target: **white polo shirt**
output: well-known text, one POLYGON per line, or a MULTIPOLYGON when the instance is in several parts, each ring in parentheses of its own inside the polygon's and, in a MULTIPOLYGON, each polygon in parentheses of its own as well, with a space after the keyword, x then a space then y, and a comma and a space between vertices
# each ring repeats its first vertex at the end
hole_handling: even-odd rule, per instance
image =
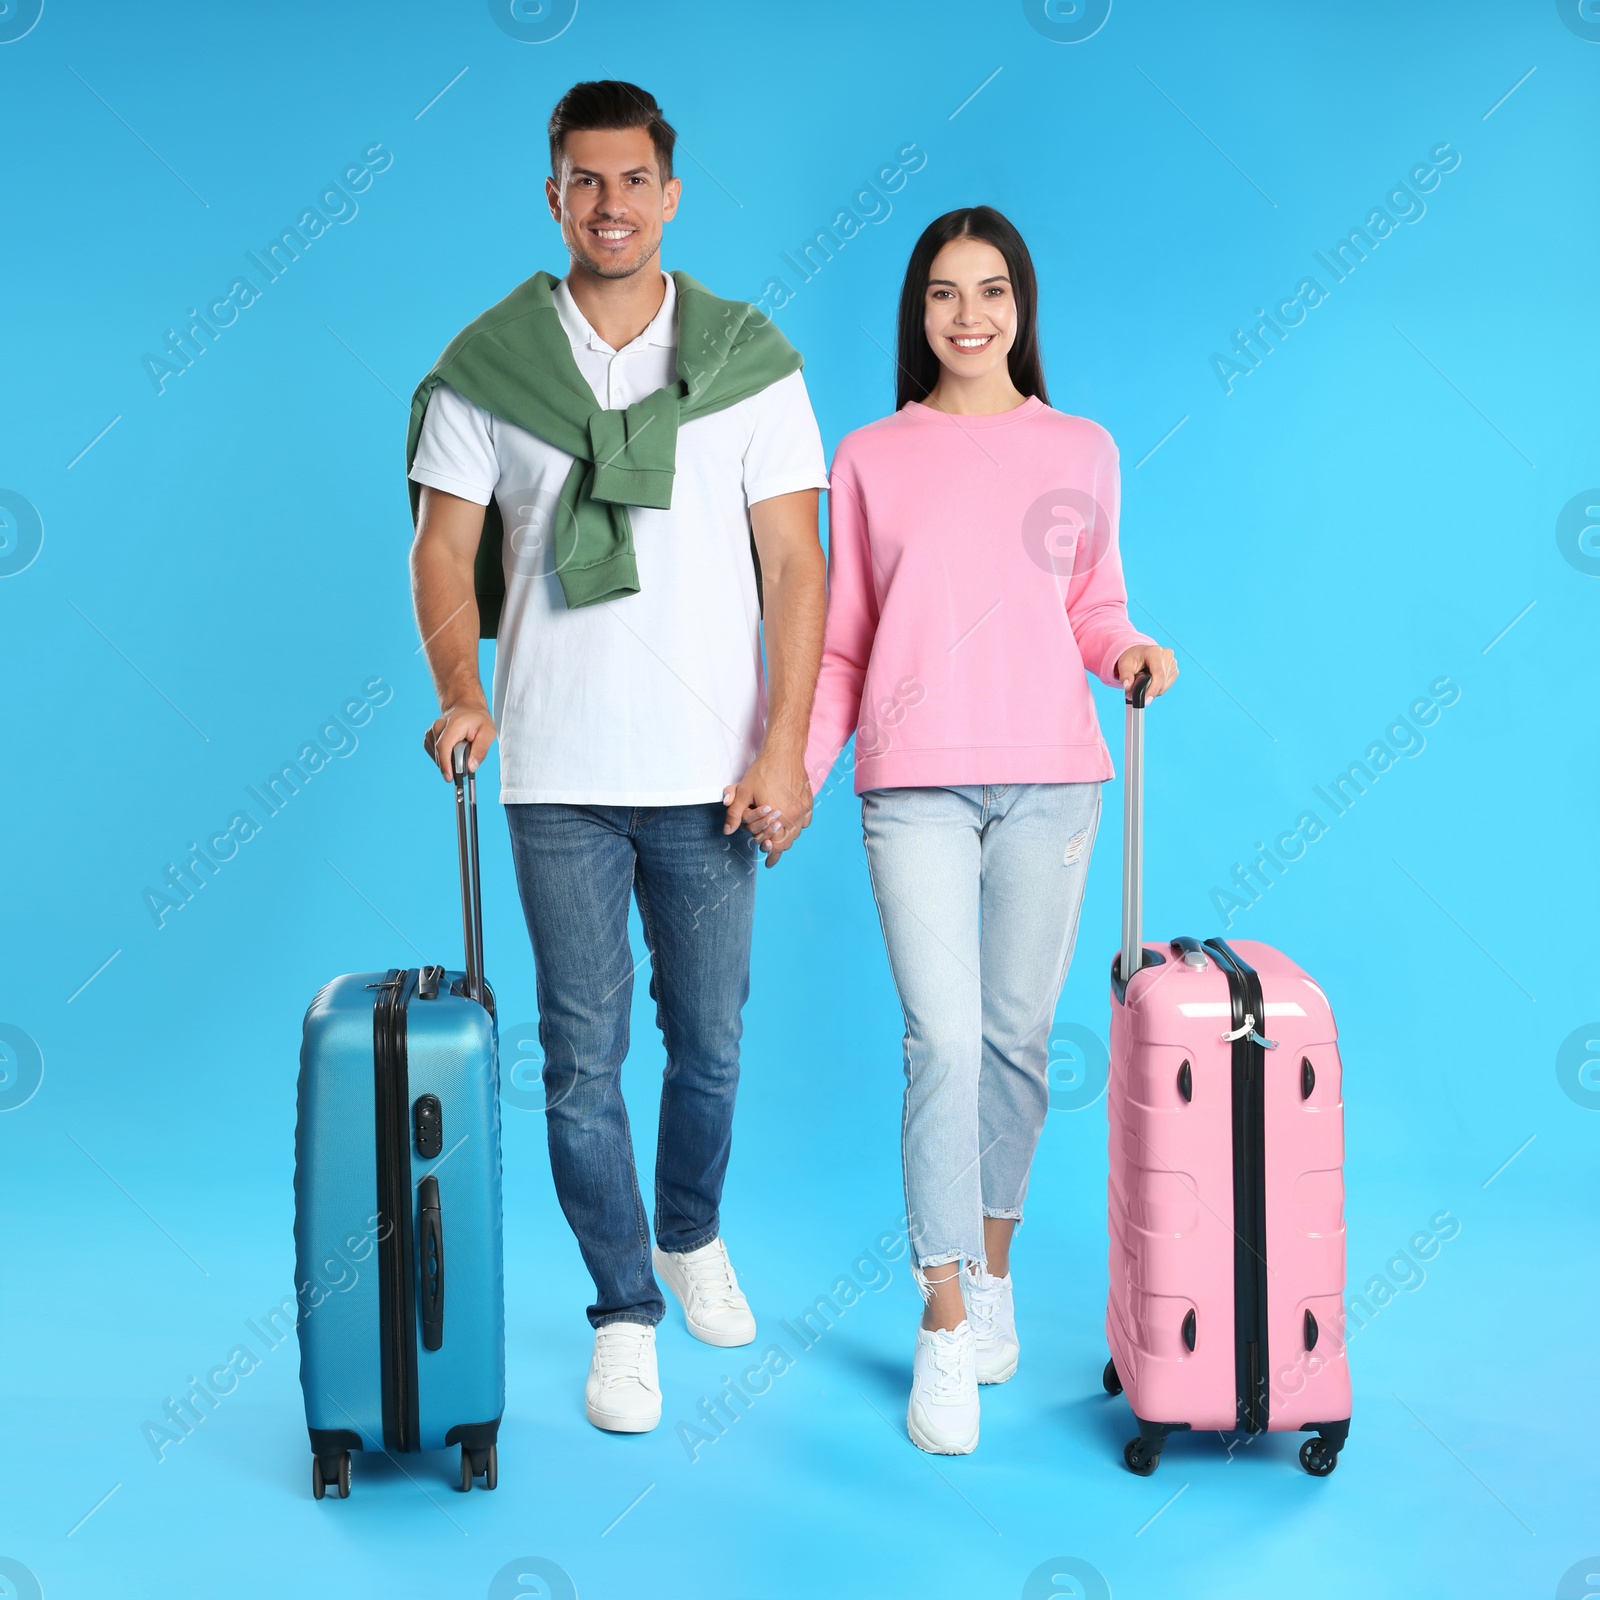
MULTIPOLYGON (((494 496, 504 522, 506 595, 496 654, 493 711, 500 737, 501 803, 670 805, 717 802, 759 751, 767 709, 748 508, 763 499, 828 484, 821 440, 802 376, 798 371, 744 401, 679 428, 671 509, 630 508, 640 593, 571 610, 566 605, 547 536, 573 457, 471 403, 442 383, 431 396, 410 477, 483 506, 494 496)), ((676 379, 675 282, 666 274, 663 307, 638 339, 615 351, 593 331, 562 282, 552 296, 578 366, 602 407, 620 410, 676 379)))

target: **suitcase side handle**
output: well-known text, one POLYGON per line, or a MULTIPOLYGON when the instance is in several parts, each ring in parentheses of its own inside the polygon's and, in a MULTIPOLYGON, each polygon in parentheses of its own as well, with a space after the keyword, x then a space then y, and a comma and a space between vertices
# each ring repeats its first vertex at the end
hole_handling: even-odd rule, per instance
POLYGON ((458 846, 462 892, 466 987, 467 995, 481 1004, 485 1004, 481 893, 475 777, 467 762, 471 744, 462 740, 452 751, 452 767, 455 779, 458 846))
POLYGON ((432 1352, 441 1348, 444 1340, 444 1249, 441 1206, 437 1179, 431 1174, 422 1179, 418 1192, 419 1204, 419 1239, 422 1339, 423 1348, 432 1352))

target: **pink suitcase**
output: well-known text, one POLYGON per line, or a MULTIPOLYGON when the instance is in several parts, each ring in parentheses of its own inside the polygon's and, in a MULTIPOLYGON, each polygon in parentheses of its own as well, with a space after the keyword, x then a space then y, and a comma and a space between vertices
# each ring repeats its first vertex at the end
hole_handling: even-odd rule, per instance
POLYGON ((1158 948, 1141 942, 1143 706, 1147 679, 1142 675, 1127 697, 1122 949, 1113 962, 1109 1090, 1109 1263, 1107 1392, 1126 1393, 1139 1431, 1123 1451, 1127 1467, 1143 1476, 1155 1471, 1169 1433, 1181 1430, 1312 1432, 1299 1451, 1303 1467, 1317 1477, 1333 1471, 1350 1428, 1351 1388, 1343 1340, 1345 1263, 1341 1068, 1331 1007, 1319 986, 1284 954, 1256 941, 1180 938, 1158 948))

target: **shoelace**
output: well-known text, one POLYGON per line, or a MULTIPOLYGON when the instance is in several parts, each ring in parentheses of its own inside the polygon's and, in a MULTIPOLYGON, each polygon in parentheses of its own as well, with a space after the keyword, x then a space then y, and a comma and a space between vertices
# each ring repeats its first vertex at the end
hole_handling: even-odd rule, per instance
POLYGON ((718 1240, 718 1247, 680 1257, 680 1263, 696 1296, 709 1308, 720 1306, 738 1306, 740 1295, 727 1253, 718 1240))
POLYGON ((964 1383, 965 1358, 970 1347, 952 1334, 936 1331, 930 1342, 933 1361, 933 1381, 931 1387, 933 1399, 960 1397, 969 1386, 964 1383))
POLYGON ((617 1333, 602 1329, 596 1345, 596 1359, 599 1366, 601 1386, 631 1380, 643 1383, 645 1379, 645 1364, 643 1358, 646 1339, 631 1332, 617 1333))
POLYGON ((969 1275, 967 1309, 976 1339, 981 1343, 997 1338, 995 1320, 1002 1293, 999 1280, 986 1274, 982 1277, 969 1275))

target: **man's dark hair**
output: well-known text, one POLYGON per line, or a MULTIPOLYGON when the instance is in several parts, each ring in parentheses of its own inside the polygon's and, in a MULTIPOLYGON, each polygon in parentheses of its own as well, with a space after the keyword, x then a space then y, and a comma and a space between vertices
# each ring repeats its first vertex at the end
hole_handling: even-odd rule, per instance
POLYGON ((618 79, 578 82, 561 98, 550 116, 548 131, 553 175, 559 176, 566 135, 572 132, 642 128, 650 134, 663 184, 671 179, 676 132, 666 120, 653 94, 635 85, 618 79))

